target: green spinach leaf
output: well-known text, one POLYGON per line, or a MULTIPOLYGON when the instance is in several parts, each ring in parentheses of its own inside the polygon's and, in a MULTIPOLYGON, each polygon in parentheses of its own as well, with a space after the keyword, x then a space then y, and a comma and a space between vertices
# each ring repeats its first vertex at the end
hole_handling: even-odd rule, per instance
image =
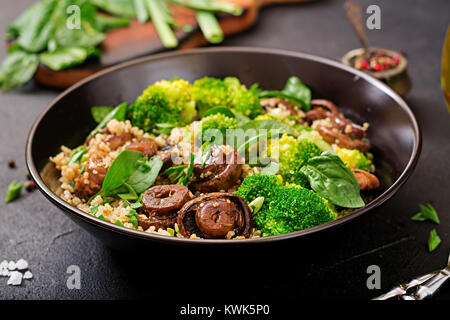
POLYGON ((3 62, 0 71, 0 83, 2 87, 2 91, 6 91, 24 84, 30 80, 34 75, 38 66, 39 62, 38 58, 36 54, 31 54, 21 50, 14 50, 13 52, 9 53, 3 62))
POLYGON ((106 12, 117 16, 122 17, 132 18, 136 16, 136 12, 135 10, 133 1, 127 0, 90 0, 91 3, 106 12))
POLYGON ((58 0, 43 0, 34 6, 33 6, 31 11, 26 12, 25 16, 19 17, 19 21, 17 22, 19 34, 17 42, 21 47, 29 52, 39 52, 46 48, 51 35, 55 28, 51 18, 57 5, 58 0), (28 21, 21 20, 26 18, 28 21))
POLYGON ((93 56, 99 56, 99 51, 94 48, 87 49, 82 47, 60 47, 51 52, 49 51, 40 54, 40 61, 51 69, 56 71, 66 69, 73 66, 82 64, 88 57, 93 56))
POLYGON ((358 182, 352 172, 345 165, 342 161, 334 152, 327 151, 318 156, 311 158, 300 170, 300 172, 306 175, 313 190, 332 203, 345 208, 356 208, 363 207, 365 204, 360 195, 360 188, 358 182))
POLYGON ((113 111, 114 107, 106 106, 95 106, 91 108, 91 114, 94 120, 98 123, 102 122, 105 117, 112 111, 113 111))
POLYGON ((112 110, 111 112, 106 115, 103 119, 91 133, 87 138, 87 140, 96 134, 102 129, 103 129, 110 120, 115 119, 119 121, 124 121, 126 117, 126 115, 128 104, 127 102, 123 102, 112 110))
POLYGON ((283 90, 281 91, 262 91, 258 94, 260 98, 264 98, 275 97, 288 100, 295 105, 299 105, 306 111, 310 111, 311 94, 311 90, 307 86, 302 83, 298 77, 293 76, 288 79, 283 90))

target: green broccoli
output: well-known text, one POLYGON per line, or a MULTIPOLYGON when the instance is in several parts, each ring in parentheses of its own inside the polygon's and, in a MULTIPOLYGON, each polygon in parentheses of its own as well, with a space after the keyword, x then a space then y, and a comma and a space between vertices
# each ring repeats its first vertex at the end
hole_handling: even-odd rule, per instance
POLYGON ((188 81, 176 78, 169 81, 165 80, 159 81, 150 86, 139 96, 134 104, 129 107, 127 116, 133 125, 137 126, 145 131, 151 131, 155 129, 158 124, 177 126, 182 126, 191 122, 196 115, 195 102, 191 97, 190 90, 190 85, 188 81))
POLYGON ((323 151, 331 151, 332 149, 331 145, 323 139, 319 132, 318 131, 309 129, 301 128, 301 130, 298 136, 298 139, 305 139, 310 141, 316 144, 319 149, 323 151))
POLYGON ((348 168, 353 169, 359 169, 369 171, 372 164, 371 157, 373 156, 368 152, 367 156, 362 152, 356 149, 349 149, 336 147, 334 150, 348 168))
POLYGON ((192 86, 191 91, 192 97, 196 102, 196 104, 200 117, 208 110, 215 107, 226 107, 231 109, 253 119, 258 115, 263 113, 262 107, 259 102, 258 94, 259 90, 256 84, 249 89, 242 85, 236 77, 228 77, 223 80, 210 77, 205 77, 195 81, 192 86))
MULTIPOLYGON (((218 113, 206 117, 202 119, 202 136, 204 140, 210 140, 210 137, 208 137, 208 130, 214 129, 218 130, 222 133, 223 137, 222 143, 225 143, 225 137, 227 129, 237 129, 237 124, 236 120, 220 113, 218 113)), ((210 131, 209 134, 216 134, 212 131, 210 131)))
POLYGON ((320 155, 321 151, 314 143, 304 139, 299 140, 292 136, 285 134, 279 139, 279 155, 280 173, 287 182, 297 184, 305 187, 309 186, 308 180, 306 176, 300 172, 300 168, 312 157, 320 155))
POLYGON ((312 191, 295 185, 291 185, 285 186, 280 183, 278 176, 270 175, 255 175, 246 177, 236 193, 248 203, 259 197, 264 197, 264 202, 260 210, 253 215, 254 220, 258 229, 262 230, 262 236, 269 236, 283 234, 313 227, 335 219, 337 215, 333 207, 329 205, 327 201, 312 191))

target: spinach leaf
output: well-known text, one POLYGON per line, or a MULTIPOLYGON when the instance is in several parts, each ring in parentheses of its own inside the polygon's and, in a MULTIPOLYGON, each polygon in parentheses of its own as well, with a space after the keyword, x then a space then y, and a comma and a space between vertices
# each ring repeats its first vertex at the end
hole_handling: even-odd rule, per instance
POLYGON ((30 80, 35 73, 39 63, 38 58, 36 54, 31 54, 21 50, 14 50, 13 52, 9 53, 3 62, 0 71, 0 83, 2 86, 2 91, 7 91, 13 88, 24 84, 30 80))
POLYGON ((202 116, 204 117, 208 117, 206 116, 213 115, 219 113, 220 113, 230 118, 235 118, 235 116, 233 112, 228 108, 224 107, 214 107, 205 112, 206 113, 202 116))
POLYGON ((109 16, 103 14, 97 13, 95 17, 95 25, 98 30, 104 32, 114 29, 128 26, 130 23, 130 19, 117 17, 109 16))
POLYGON ((313 190, 326 199, 339 206, 347 208, 356 208, 363 207, 365 204, 360 195, 360 188, 358 182, 352 172, 345 165, 342 161, 334 152, 327 151, 318 156, 311 158, 300 170, 300 172, 306 175, 313 190))
POLYGON ((294 76, 289 78, 286 83, 284 89, 281 91, 262 91, 258 94, 260 98, 264 98, 275 97, 288 100, 295 105, 299 105, 306 111, 310 111, 311 90, 305 85, 301 82, 299 78, 294 76))
POLYGON ((147 189, 153 185, 163 165, 163 163, 161 159, 157 157, 153 157, 145 162, 138 162, 138 166, 135 172, 127 179, 126 183, 138 194, 144 193, 147 189))
POLYGON ((101 189, 96 195, 115 197, 128 200, 134 200, 138 199, 138 195, 141 194, 153 185, 163 165, 162 160, 157 157, 153 157, 148 160, 146 156, 139 151, 129 150, 123 150, 113 162, 106 175, 101 189))
POLYGON ((102 122, 102 121, 114 108, 115 107, 105 106, 95 106, 91 108, 91 114, 94 120, 98 123, 102 122))
POLYGON ((53 16, 52 21, 55 26, 53 37, 59 47, 81 47, 88 48, 95 47, 101 43, 105 37, 103 33, 96 29, 94 17, 95 17, 95 8, 91 4, 84 1, 60 0, 53 16), (69 28, 66 26, 69 16, 66 11, 69 6, 77 3, 80 7, 81 13, 81 22, 80 29, 73 28, 69 28))
POLYGON ((97 195, 108 196, 112 196, 120 193, 117 189, 121 188, 128 178, 137 170, 138 166, 138 161, 143 159, 144 156, 141 152, 132 150, 125 150, 120 153, 113 162, 107 172, 101 188, 97 195))
POLYGON ((31 20, 33 20, 37 15, 41 8, 44 4, 42 1, 38 1, 30 6, 15 20, 7 26, 7 40, 11 40, 18 37, 25 26, 29 24, 31 20))
POLYGON ((126 113, 128 105, 128 103, 127 102, 123 102, 112 110, 111 112, 106 115, 103 119, 91 133, 87 138, 87 140, 96 134, 102 129, 103 129, 110 120, 115 119, 119 121, 124 121, 126 117, 126 113))
POLYGON ((33 7, 32 11, 27 12, 26 15, 21 17, 19 22, 19 34, 17 42, 21 47, 29 52, 38 52, 46 48, 51 35, 55 28, 55 27, 51 20, 51 17, 57 5, 58 0, 43 0, 33 7), (25 18, 28 19, 27 21, 21 20, 25 18))
POLYGON ((127 0, 90 0, 91 3, 106 12, 116 16, 123 17, 132 18, 136 16, 136 12, 134 6, 133 1, 127 0))
POLYGON ((88 57, 94 55, 98 55, 99 53, 98 49, 92 48, 88 49, 80 47, 61 47, 52 52, 48 51, 40 54, 40 61, 51 69, 56 71, 65 69, 73 66, 82 64, 88 57))

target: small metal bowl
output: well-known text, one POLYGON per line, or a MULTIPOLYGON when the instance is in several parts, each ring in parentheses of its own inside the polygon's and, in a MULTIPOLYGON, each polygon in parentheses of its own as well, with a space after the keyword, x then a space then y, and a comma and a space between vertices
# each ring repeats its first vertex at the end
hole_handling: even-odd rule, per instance
MULTIPOLYGON (((371 47, 370 50, 373 51, 377 51, 381 50, 385 52, 390 56, 396 55, 400 57, 400 61, 398 65, 394 68, 386 70, 375 72, 371 71, 359 70, 369 74, 381 81, 385 83, 390 87, 397 93, 402 96, 409 92, 412 86, 412 83, 408 74, 407 73, 407 59, 399 52, 383 48, 371 47)), ((363 48, 359 48, 350 51, 343 56, 341 60, 343 64, 353 67, 352 60, 356 57, 361 55, 365 52, 363 48)))

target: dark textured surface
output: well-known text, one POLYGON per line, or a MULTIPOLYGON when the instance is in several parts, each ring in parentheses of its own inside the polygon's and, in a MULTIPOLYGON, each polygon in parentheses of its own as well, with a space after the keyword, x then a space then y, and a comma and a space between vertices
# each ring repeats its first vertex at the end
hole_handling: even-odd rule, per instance
MULTIPOLYGON (((27 194, 12 204, 6 205, 0 202, 0 259, 15 260, 23 258, 29 261, 34 278, 19 287, 6 286, 6 278, 0 278, 0 299, 127 299, 144 297, 158 299, 171 295, 189 294, 181 302, 197 301, 202 298, 217 302, 218 297, 235 292, 238 299, 264 301, 274 298, 293 300, 300 298, 371 298, 386 291, 395 284, 445 266, 450 249, 449 235, 450 225, 449 198, 450 122, 440 86, 440 56, 446 28, 449 22, 450 1, 405 1, 362 1, 362 5, 377 3, 382 9, 382 31, 369 31, 369 40, 373 45, 406 51, 409 59, 409 73, 413 81, 413 89, 405 98, 417 117, 423 133, 423 146, 422 155, 414 173, 397 195, 380 209, 318 237, 312 237, 300 243, 293 241, 274 247, 257 248, 250 251, 239 249, 215 251, 200 249, 165 247, 135 254, 111 251, 72 222, 38 192, 27 194), (410 221, 410 216, 416 212, 418 203, 431 202, 440 215, 441 224, 437 226, 427 222, 417 223, 410 221), (82 275, 82 290, 68 290, 66 286, 66 268, 74 264, 80 266, 82 275), (381 290, 368 290, 366 286, 367 267, 374 264, 381 267, 381 290), (426 246, 429 233, 435 227, 443 242, 435 252, 429 254, 426 246), (193 276, 179 278, 180 274, 193 276), (214 281, 214 289, 209 288, 214 281), (240 289, 245 282, 245 290, 240 289)), ((347 51, 359 45, 345 17, 341 1, 324 1, 303 5, 276 6, 263 10, 258 24, 246 33, 227 39, 224 44, 280 48, 306 52, 337 59, 347 51)), ((58 93, 31 84, 19 91, 0 95, 0 194, 4 195, 10 180, 24 180, 24 152, 26 135, 35 117, 58 93), (7 162, 10 158, 16 160, 18 169, 8 169, 7 162)), ((4 30, 6 24, 32 1, 15 0, 1 3, 0 30, 4 30)), ((435 298, 450 299, 450 290, 448 284, 435 298)), ((5 47, 0 44, 0 57, 4 57, 5 47)))

